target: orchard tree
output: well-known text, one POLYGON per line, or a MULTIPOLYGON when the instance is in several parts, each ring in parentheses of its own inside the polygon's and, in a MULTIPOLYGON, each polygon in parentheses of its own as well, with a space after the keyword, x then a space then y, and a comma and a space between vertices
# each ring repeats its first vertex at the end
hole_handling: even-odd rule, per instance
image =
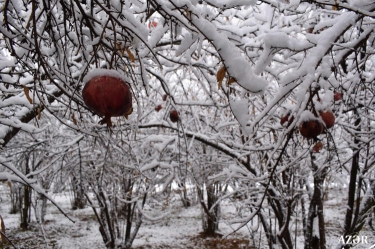
MULTIPOLYGON (((347 185, 345 216, 341 222, 343 236, 359 234, 373 208, 374 124, 374 16, 375 4, 371 1, 278 1, 274 0, 260 1, 169 0, 127 1, 76 0, 68 1, 9 0, 2 2, 0 24, 1 64, 0 142, 4 152, 13 146, 21 131, 38 137, 58 121, 60 126, 73 132, 60 135, 67 141, 71 133, 83 140, 70 145, 78 149, 71 154, 64 152, 66 165, 80 165, 80 170, 64 176, 79 179, 78 186, 96 213, 104 243, 110 248, 117 247, 119 204, 124 205, 127 228, 120 247, 129 247, 144 217, 143 206, 157 185, 166 190, 174 180, 184 192, 187 182, 206 183, 235 186, 235 190, 227 194, 215 192, 210 211, 206 206, 206 215, 217 223, 219 217, 214 210, 222 199, 242 192, 246 193, 240 217, 226 222, 233 224, 235 231, 251 222, 260 224, 254 231, 265 232, 269 247, 297 248, 297 228, 303 230, 304 248, 327 248, 324 211, 324 196, 331 193, 328 180, 347 185), (108 76, 113 75, 126 81, 131 89, 132 109, 123 117, 108 117, 84 103, 81 90, 93 76, 104 72, 108 76), (200 165, 214 154, 221 165, 209 167, 206 180, 197 173, 200 165), (92 190, 100 205, 97 211, 88 194, 92 190), (211 154, 202 160, 205 152, 199 152, 202 145, 211 154), (135 231, 130 231, 133 217, 136 221, 135 231), (109 186, 110 177, 117 179, 109 186), (46 122, 47 117, 56 121, 46 122)), ((1 153, 0 162, 6 168, 0 179, 20 182, 42 194, 47 194, 31 176, 40 172, 22 172, 12 153, 1 153)), ((104 101, 97 96, 96 102, 104 101)))

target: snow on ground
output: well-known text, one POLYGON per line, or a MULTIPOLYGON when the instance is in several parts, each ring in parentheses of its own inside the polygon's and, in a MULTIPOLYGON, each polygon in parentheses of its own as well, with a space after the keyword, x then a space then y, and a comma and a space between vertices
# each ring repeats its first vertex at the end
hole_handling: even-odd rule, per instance
MULTIPOLYGON (((5 202, 7 196, 1 193, 3 202, 1 202, 0 213, 3 216, 6 228, 6 233, 8 236, 18 248, 36 248, 77 249, 88 249, 105 248, 97 225, 95 215, 90 207, 80 210, 70 210, 70 198, 69 194, 56 194, 52 196, 59 205, 75 222, 74 224, 68 219, 54 206, 49 201, 45 221, 43 227, 35 221, 35 216, 32 214, 32 220, 29 231, 23 232, 19 227, 20 214, 9 214, 9 203, 5 202), (44 230, 46 241, 44 240, 43 231, 44 230)), ((222 243, 220 238, 204 238, 200 233, 202 232, 201 223, 201 215, 199 205, 196 205, 189 208, 183 208, 179 202, 169 209, 170 215, 158 221, 144 221, 133 244, 134 248, 210 248, 252 248, 249 244, 245 229, 241 230, 234 235, 228 238, 226 243, 230 243, 231 247, 227 247, 225 243, 222 243)), ((220 224, 220 233, 226 234, 232 229, 224 224, 220 224)), ((229 206, 222 205, 228 216, 229 206)), ((152 212, 152 207, 145 211, 148 213, 152 212)))
MULTIPOLYGON (((53 195, 55 200, 75 222, 74 224, 68 219, 54 206, 49 201, 44 225, 42 226, 35 221, 34 214, 28 231, 23 232, 19 227, 20 214, 9 214, 9 196, 1 190, 0 213, 4 219, 7 235, 18 248, 33 249, 45 248, 68 249, 88 249, 105 248, 92 209, 88 207, 81 210, 71 210, 69 193, 57 194, 53 195)), ((144 220, 132 247, 137 249, 186 248, 200 248, 204 249, 219 248, 227 249, 268 248, 265 238, 258 234, 254 237, 249 235, 249 228, 245 227, 226 238, 207 238, 203 236, 201 225, 201 211, 198 204, 188 208, 183 208, 179 202, 175 202, 164 211, 171 212, 169 216, 157 221, 144 220)), ((345 202, 336 198, 326 199, 325 205, 327 248, 336 248, 340 239, 340 235, 345 209, 345 202)), ((366 228, 360 235, 368 241, 357 245, 355 249, 368 248, 375 244, 375 236, 366 228)), ((232 204, 224 202, 222 206, 222 216, 226 218, 234 217, 235 209, 232 204)), ((225 235, 231 232, 232 228, 226 224, 220 223, 218 232, 225 235)), ((303 230, 298 228, 297 248, 303 248, 303 230)), ((145 213, 159 216, 163 213, 155 213, 155 209, 146 206, 145 213)))
POLYGON ((105 248, 95 220, 95 216, 90 208, 86 208, 81 210, 71 210, 69 196, 65 194, 54 195, 55 200, 75 222, 75 224, 68 219, 54 206, 50 203, 48 203, 47 214, 43 225, 37 223, 33 214, 32 213, 32 218, 29 231, 22 231, 19 226, 20 222, 20 214, 9 214, 9 203, 5 202, 9 197, 1 193, 2 202, 0 208, 0 213, 3 217, 6 228, 6 234, 13 242, 17 248, 36 248, 80 249, 105 248))
MULTIPOLYGON (((169 217, 164 219, 161 221, 145 221, 140 229, 139 234, 133 244, 134 248, 214 248, 221 248, 213 246, 216 243, 222 244, 224 248, 229 248, 225 246, 226 244, 219 238, 205 238, 201 233, 202 231, 201 212, 198 204, 188 208, 178 207, 174 207, 169 217)), ((249 244, 247 234, 247 229, 243 228, 234 235, 228 237, 227 241, 231 246, 235 243, 240 244, 230 248, 252 248, 249 244)), ((218 233, 226 235, 233 230, 230 227, 220 222, 218 233)), ((231 206, 223 204, 222 208, 227 215, 230 212, 231 206)))

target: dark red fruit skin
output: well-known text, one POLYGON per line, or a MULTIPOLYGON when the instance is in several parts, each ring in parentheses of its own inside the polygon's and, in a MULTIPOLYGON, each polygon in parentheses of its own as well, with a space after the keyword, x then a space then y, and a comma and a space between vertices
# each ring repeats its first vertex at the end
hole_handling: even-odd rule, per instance
POLYGON ((164 102, 165 100, 166 102, 168 95, 167 94, 164 94, 162 98, 164 102))
POLYGON ((335 91, 334 94, 334 101, 338 101, 342 99, 343 95, 342 93, 338 92, 335 91))
POLYGON ((179 115, 177 111, 176 110, 172 110, 170 113, 170 118, 171 122, 175 122, 174 123, 178 121, 179 119, 179 115))
POLYGON ((294 121, 294 116, 291 116, 290 118, 290 114, 288 114, 284 116, 280 119, 280 123, 283 127, 286 122, 287 122, 286 128, 287 126, 288 128, 293 121, 294 121))
POLYGON ((299 130, 302 136, 308 139, 315 138, 323 132, 324 128, 323 124, 320 121, 316 120, 308 120, 310 121, 305 121, 299 124, 299 130))
POLYGON ((335 117, 333 113, 330 111, 319 111, 319 115, 320 115, 325 124, 327 129, 328 129, 334 126, 335 121, 335 117))
POLYGON ((159 105, 155 107, 155 111, 159 112, 162 108, 162 105, 159 105))
POLYGON ((92 78, 89 82, 87 82, 83 89, 82 94, 85 104, 97 114, 101 116, 105 116, 107 118, 113 117, 124 116, 132 106, 132 97, 129 85, 126 82, 119 78, 108 76, 97 76, 92 78))

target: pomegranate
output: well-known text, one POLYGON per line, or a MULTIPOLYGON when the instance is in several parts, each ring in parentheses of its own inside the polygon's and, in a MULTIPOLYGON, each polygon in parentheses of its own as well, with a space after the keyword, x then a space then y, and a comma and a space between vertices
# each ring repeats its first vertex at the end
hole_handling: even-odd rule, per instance
POLYGON ((164 94, 162 98, 164 102, 165 100, 166 102, 168 95, 167 94, 164 94))
POLYGON ((170 110, 170 118, 171 122, 175 122, 174 123, 178 121, 179 119, 179 115, 177 111, 176 110, 172 110, 171 112, 170 110))
POLYGON ((103 120, 100 121, 100 124, 107 124, 110 128, 111 124, 111 117, 123 116, 129 111, 132 106, 132 98, 130 88, 128 84, 120 78, 106 75, 102 76, 97 76, 92 78, 88 81, 84 87, 82 92, 82 96, 86 105, 95 112, 98 116, 104 116, 103 120))
POLYGON ((162 105, 159 105, 155 107, 155 111, 159 112, 162 108, 162 105))
POLYGON ((299 130, 302 136, 308 139, 315 138, 323 132, 324 128, 323 124, 318 120, 307 120, 309 121, 304 121, 300 123, 299 128, 299 130))
POLYGON ((290 125, 294 120, 294 116, 291 116, 291 118, 289 112, 288 114, 282 117, 281 116, 280 123, 283 126, 289 127, 290 125), (285 126, 284 124, 287 122, 287 123, 285 126))
POLYGON ((343 95, 341 92, 339 92, 335 91, 334 94, 334 101, 338 101, 342 99, 343 95))
POLYGON ((319 111, 319 114, 324 122, 327 129, 328 129, 334 126, 335 121, 335 117, 332 111, 319 111))

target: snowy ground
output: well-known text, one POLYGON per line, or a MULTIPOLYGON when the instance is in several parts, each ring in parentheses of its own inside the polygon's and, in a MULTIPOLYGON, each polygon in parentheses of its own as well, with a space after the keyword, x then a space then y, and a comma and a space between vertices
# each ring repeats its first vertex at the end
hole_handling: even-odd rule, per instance
MULTIPOLYGON (((68 194, 58 194, 53 196, 55 200, 67 213, 76 222, 73 223, 58 211, 59 210, 49 202, 47 210, 46 221, 43 225, 38 224, 35 219, 31 222, 29 231, 23 232, 19 227, 20 214, 9 214, 9 205, 4 201, 5 196, 2 197, 3 201, 0 207, 0 213, 3 217, 6 228, 6 234, 13 242, 17 248, 45 248, 68 249, 86 249, 105 248, 93 213, 91 208, 87 208, 80 210, 70 210, 70 198, 68 194)), ((201 227, 200 210, 198 205, 186 209, 180 206, 173 207, 169 216, 159 221, 144 221, 133 244, 134 248, 228 248, 251 248, 246 230, 242 230, 224 241, 220 238, 205 238, 199 233, 202 231, 201 227)), ((224 234, 231 231, 230 227, 224 224, 220 224, 220 232, 224 234)), ((227 207, 227 216, 230 211, 227 207)))
MULTIPOLYGON (((75 224, 68 220, 56 207, 49 203, 46 221, 43 225, 36 223, 34 218, 30 226, 30 231, 22 232, 19 227, 19 214, 9 215, 9 205, 6 201, 6 197, 2 191, 0 210, 0 214, 3 216, 6 227, 6 233, 17 248, 23 248, 27 249, 38 248, 75 249, 88 249, 105 248, 93 213, 89 207, 82 210, 70 210, 70 198, 68 194, 60 194, 54 195, 55 201, 75 220, 75 224)), ((144 221, 134 242, 133 247, 138 249, 153 248, 200 248, 204 249, 219 248, 227 249, 268 248, 264 239, 259 240, 262 235, 256 238, 255 247, 253 242, 248 243, 254 239, 250 237, 248 227, 243 228, 237 233, 226 238, 204 238, 200 232, 202 231, 201 227, 200 210, 198 205, 186 209, 176 204, 170 210, 171 214, 160 221, 144 221)), ((327 237, 327 248, 335 248, 340 238, 340 230, 341 232, 340 220, 342 220, 345 205, 335 199, 326 201, 327 237)), ((360 236, 366 236, 367 242, 359 244, 354 248, 371 248, 375 243, 375 236, 368 231, 363 231, 360 236)), ((233 206, 224 203, 222 207, 222 216, 229 217, 233 216, 234 210, 233 206)), ((225 234, 229 234, 232 228, 222 222, 220 225, 220 233, 225 234)), ((296 239, 299 245, 297 248, 303 248, 303 242, 302 235, 296 239)), ((302 234, 302 230, 297 233, 302 234)), ((10 246, 4 248, 14 248, 10 246)), ((151 208, 150 210, 146 212, 152 212, 151 208)))

